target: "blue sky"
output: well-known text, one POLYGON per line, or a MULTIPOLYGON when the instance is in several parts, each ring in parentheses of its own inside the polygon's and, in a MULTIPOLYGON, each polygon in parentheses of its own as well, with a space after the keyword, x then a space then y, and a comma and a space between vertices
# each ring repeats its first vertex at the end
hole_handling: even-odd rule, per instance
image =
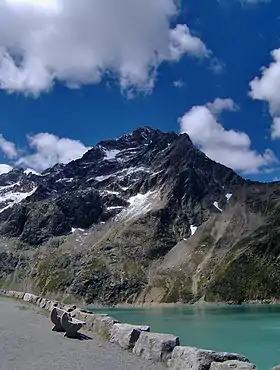
MULTIPOLYGON (((129 84, 115 67, 106 67, 102 76, 90 78, 81 69, 69 76, 69 66, 56 63, 55 76, 49 86, 45 76, 38 85, 43 72, 33 63, 25 71, 20 61, 26 60, 33 49, 10 51, 15 44, 6 42, 13 31, 12 40, 27 44, 22 34, 36 32, 20 25, 12 31, 6 26, 0 25, 0 131, 4 145, 7 141, 16 153, 0 150, 0 162, 12 165, 16 163, 39 170, 44 169, 36 166, 36 160, 46 160, 45 167, 62 158, 60 152, 50 158, 47 152, 53 144, 58 151, 69 150, 71 160, 71 141, 61 146, 57 145, 58 138, 68 138, 74 141, 79 140, 88 148, 104 138, 114 138, 145 124, 166 131, 188 132, 197 145, 214 159, 232 167, 246 177, 267 181, 280 177, 280 144, 280 132, 271 135, 272 127, 276 127, 279 115, 277 86, 280 92, 280 74, 277 61, 273 66, 271 52, 280 48, 280 4, 277 0, 253 2, 234 0, 183 0, 176 15, 169 16, 172 11, 155 8, 155 20, 164 17, 170 30, 175 29, 178 24, 188 26, 191 36, 201 42, 194 51, 188 46, 175 57, 164 56, 153 67, 153 82, 151 87, 151 75, 146 78, 138 74, 144 65, 135 63, 132 70, 138 73, 129 75, 129 84), (42 150, 44 136, 37 137, 37 133, 49 133, 57 136, 56 140, 52 140, 42 150), (11 68, 1 68, 8 52, 19 72, 11 68), (210 103, 218 98, 230 100, 216 111, 210 103), (25 81, 19 73, 26 72, 35 85, 25 81), (249 85, 256 77, 259 78, 253 87, 249 85), (1 55, 2 43, 7 52, 1 55), (267 68, 265 72, 259 71, 263 67, 267 68), (203 121, 201 131, 197 131, 203 121)), ((6 6, 19 14, 24 14, 31 6, 34 11, 29 17, 38 18, 47 16, 46 24, 51 21, 50 11, 29 0, 8 0, 6 6)), ((159 20, 159 28, 150 36, 159 39, 158 45, 164 44, 164 31, 159 20)), ((143 30, 139 25, 139 34, 134 31, 135 45, 147 40, 149 33, 139 36, 143 30)), ((48 40, 44 48, 46 52, 55 50, 48 40)), ((73 42, 78 54, 80 49, 74 32, 73 42)), ((167 8, 173 0, 159 0, 167 8)), ((55 48, 64 46, 69 40, 63 39, 55 48)), ((108 29, 108 37, 116 29, 108 29)), ((129 32, 129 26, 119 32, 129 32)), ((74 151, 74 157, 80 151, 80 147, 74 151)), ((82 1, 80 7, 86 6, 87 1, 82 1)), ((100 44, 105 37, 100 35, 100 44)), ((102 8, 100 17, 105 14, 102 8)), ((142 18, 140 26, 147 17, 142 18)), ((147 21, 153 22, 152 16, 147 21)), ((129 59, 129 66, 134 59, 129 59)), ((144 53, 147 48, 143 46, 144 53)))

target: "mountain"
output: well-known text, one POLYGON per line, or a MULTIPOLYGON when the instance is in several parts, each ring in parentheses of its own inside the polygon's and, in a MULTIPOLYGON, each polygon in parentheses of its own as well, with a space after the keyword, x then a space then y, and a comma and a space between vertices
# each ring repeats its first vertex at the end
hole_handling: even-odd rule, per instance
POLYGON ((183 302, 194 302, 198 300, 240 302, 250 299, 280 298, 280 279, 278 275, 280 250, 278 246, 279 234, 279 203, 280 187, 278 183, 264 184, 244 180, 233 171, 211 160, 195 147, 188 136, 162 132, 148 127, 143 127, 117 139, 100 142, 79 159, 66 165, 59 164, 39 174, 17 169, 0 176, 0 288, 27 289, 39 293, 67 299, 81 298, 88 303, 114 304, 118 303, 183 302))

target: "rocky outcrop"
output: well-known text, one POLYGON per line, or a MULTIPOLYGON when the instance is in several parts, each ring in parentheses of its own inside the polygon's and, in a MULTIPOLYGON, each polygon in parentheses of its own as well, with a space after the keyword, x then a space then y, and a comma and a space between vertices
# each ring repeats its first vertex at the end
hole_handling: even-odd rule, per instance
POLYGON ((180 345, 179 337, 172 335, 168 334, 154 333, 141 332, 140 336, 135 345, 133 352, 134 353, 143 357, 150 360, 162 362, 166 362, 171 356, 172 352, 176 346, 180 345))
POLYGON ((121 347, 124 349, 132 349, 135 345, 139 338, 140 334, 142 331, 146 332, 150 332, 150 327, 148 326, 138 326, 127 324, 125 324, 115 323, 111 329, 110 334, 110 342, 117 343, 121 347))
POLYGON ((172 353, 171 358, 168 363, 168 367, 172 370, 209 370, 212 363, 224 363, 228 361, 234 360, 244 363, 244 362, 249 363, 249 360, 242 355, 224 352, 218 352, 191 347, 177 346, 172 353))
POLYGON ((215 362, 212 363, 210 367, 210 370, 255 370, 256 368, 257 367, 253 364, 247 362, 243 362, 235 360, 230 360, 232 361, 226 361, 221 363, 215 362))

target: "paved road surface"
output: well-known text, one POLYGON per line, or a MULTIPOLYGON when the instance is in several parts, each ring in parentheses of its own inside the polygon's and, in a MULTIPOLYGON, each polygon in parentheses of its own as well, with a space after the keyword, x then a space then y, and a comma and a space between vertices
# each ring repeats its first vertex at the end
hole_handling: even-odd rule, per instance
POLYGON ((104 343, 102 339, 97 336, 93 333, 86 333, 93 338, 90 340, 80 340, 64 338, 62 333, 56 333, 51 331, 52 324, 47 317, 35 307, 10 299, 0 297, 0 370, 69 370, 162 370, 167 369, 160 364, 154 364, 130 353, 122 350, 116 345, 109 343, 104 343))

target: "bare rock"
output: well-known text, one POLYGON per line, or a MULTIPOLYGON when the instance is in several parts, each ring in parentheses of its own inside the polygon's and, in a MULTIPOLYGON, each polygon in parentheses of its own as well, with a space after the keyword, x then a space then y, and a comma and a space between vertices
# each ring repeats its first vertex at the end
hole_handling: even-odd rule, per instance
POLYGON ((100 315, 88 312, 84 312, 78 309, 74 310, 76 311, 71 312, 71 316, 77 319, 77 320, 85 322, 85 329, 89 330, 90 331, 95 330, 95 319, 99 317, 100 315))
POLYGON ((119 321, 107 315, 96 315, 94 322, 94 327, 95 331, 101 335, 104 339, 109 340, 110 338, 110 333, 112 328, 114 324, 119 323, 119 321))
POLYGON ((221 363, 217 362, 213 362, 210 367, 210 370, 252 370, 256 369, 256 366, 254 364, 246 362, 243 362, 235 360, 230 360, 232 361, 226 361, 221 363))
POLYGON ((150 360, 164 362, 168 360, 171 356, 172 351, 176 346, 180 345, 179 337, 173 335, 157 333, 141 332, 139 338, 134 347, 133 352, 134 353, 143 357, 150 360))
POLYGON ((23 300, 27 302, 34 303, 36 303, 40 297, 36 295, 29 293, 25 293, 23 297, 23 300))
POLYGON ((121 347, 125 349, 129 349, 133 348, 140 335, 141 331, 147 332, 151 331, 149 326, 139 326, 128 324, 123 324, 117 323, 113 325, 113 326, 110 333, 110 341, 116 343, 118 343, 121 347))
POLYGON ((21 292, 13 291, 8 291, 6 295, 13 298, 19 299, 23 299, 25 293, 21 292))
POLYGON ((51 311, 54 306, 54 303, 55 305, 56 301, 49 300, 45 298, 40 298, 39 300, 38 298, 37 304, 39 307, 48 311, 51 311))
POLYGON ((168 361, 168 365, 171 370, 209 370, 212 363, 215 362, 222 363, 228 361, 235 360, 250 363, 250 361, 242 355, 237 354, 233 353, 221 352, 216 352, 214 351, 195 348, 195 347, 180 346, 175 348, 172 354, 170 361, 168 361))

